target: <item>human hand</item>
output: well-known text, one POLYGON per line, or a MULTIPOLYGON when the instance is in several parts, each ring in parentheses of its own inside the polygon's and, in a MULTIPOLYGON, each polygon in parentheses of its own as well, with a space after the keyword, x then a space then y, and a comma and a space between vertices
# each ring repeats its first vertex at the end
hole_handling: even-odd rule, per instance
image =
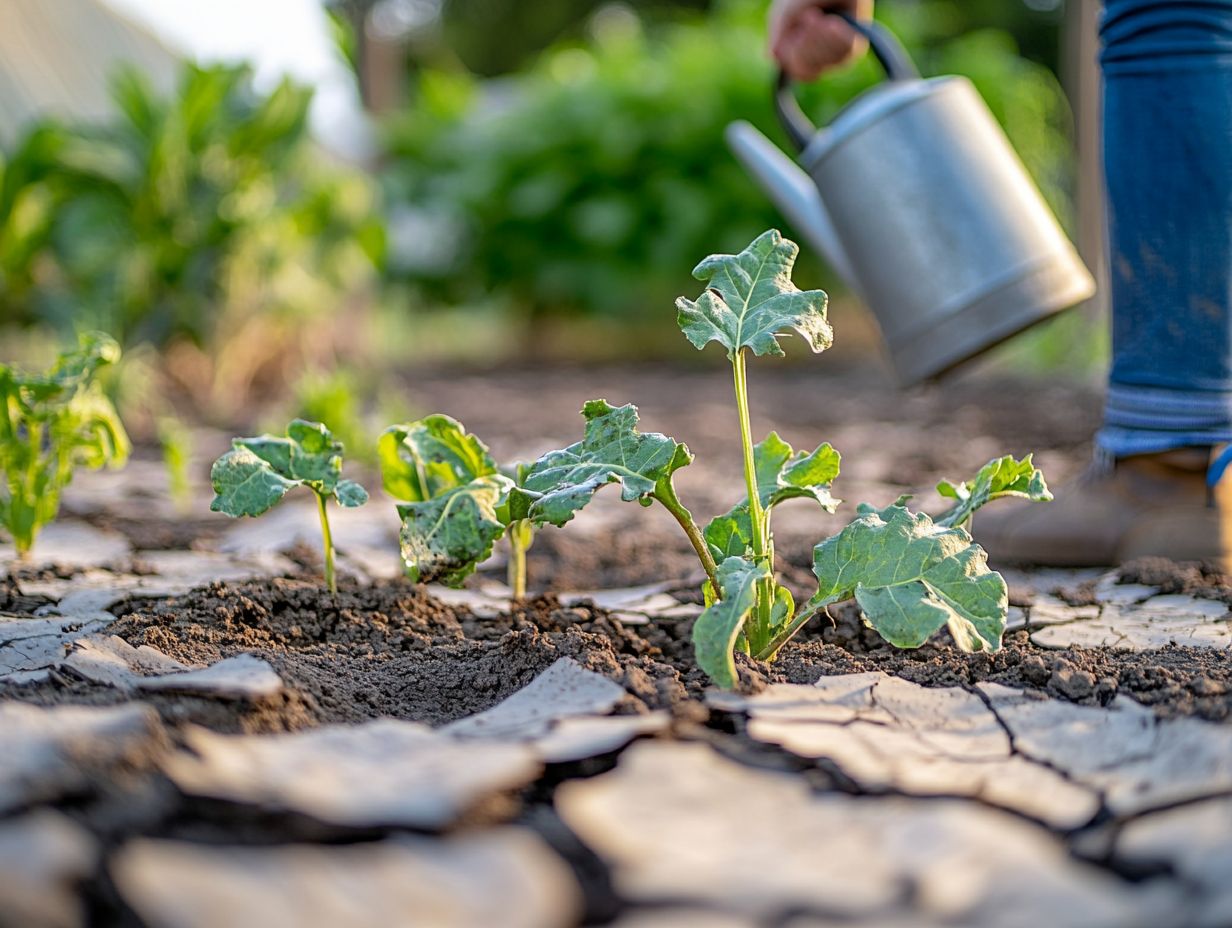
POLYGON ((862 19, 872 18, 873 0, 774 0, 769 13, 769 46, 771 55, 791 78, 800 81, 811 81, 827 70, 842 64, 863 53, 867 43, 840 18, 826 14, 830 12, 845 12, 862 19))

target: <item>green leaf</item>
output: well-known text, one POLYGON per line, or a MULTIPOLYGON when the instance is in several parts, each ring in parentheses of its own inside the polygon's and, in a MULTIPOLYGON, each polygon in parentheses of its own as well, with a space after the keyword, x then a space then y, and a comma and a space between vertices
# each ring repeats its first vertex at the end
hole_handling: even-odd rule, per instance
MULTIPOLYGON (((795 450, 772 431, 763 441, 754 446, 754 466, 761 506, 767 511, 787 499, 812 498, 828 512, 833 512, 841 501, 831 496, 830 485, 839 473, 840 455, 827 443, 810 453, 795 450)), ((743 556, 752 541, 752 524, 746 499, 727 513, 712 520, 706 527, 703 534, 716 560, 729 556, 743 556)))
POLYGON ((979 508, 993 500, 1006 497, 1022 498, 1035 502, 1049 501, 1053 499, 1041 471, 1033 466, 1032 455, 1028 454, 1021 460, 1006 456, 992 460, 982 467, 973 480, 957 484, 944 479, 936 486, 940 495, 957 500, 957 504, 937 520, 938 524, 949 526, 964 526, 979 508))
POLYGON ((40 528, 57 517, 61 493, 79 467, 94 469, 107 465, 119 467, 128 458, 130 444, 116 410, 95 378, 101 368, 119 359, 119 346, 108 335, 83 334, 76 349, 63 353, 46 372, 30 374, 0 363, 0 522, 12 537, 19 555, 29 551, 40 528))
POLYGON ((632 404, 614 408, 603 399, 587 402, 582 411, 586 424, 585 439, 562 450, 552 451, 540 458, 526 475, 523 485, 511 491, 510 518, 564 526, 605 484, 620 483, 624 501, 648 500, 658 482, 693 460, 687 447, 660 433, 641 433, 637 431, 638 411, 632 404))
POLYGON ((429 500, 398 505, 397 509, 402 520, 400 538, 402 555, 413 579, 423 582, 439 581, 457 586, 476 569, 476 565, 490 556, 494 543, 505 532, 505 523, 497 516, 497 509, 509 489, 509 481, 499 474, 479 478, 429 500))
POLYGON ((727 513, 711 520, 704 529, 703 536, 715 560, 720 561, 728 557, 744 557, 752 546, 752 522, 747 504, 740 504, 727 513))
POLYGON ((289 423, 285 437, 270 435, 234 439, 232 449, 217 460, 211 470, 211 480, 216 494, 211 509, 233 516, 257 516, 271 508, 292 488, 305 485, 323 497, 333 497, 344 507, 357 507, 367 502, 368 494, 358 483, 341 479, 344 448, 323 424, 297 419, 289 423))
POLYGON ((820 587, 811 604, 819 606, 854 597, 861 606, 865 622, 895 646, 917 648, 945 624, 958 645, 964 651, 1000 649, 1008 603, 1006 585, 1000 575, 988 569, 984 552, 964 530, 936 525, 926 514, 915 514, 898 504, 881 510, 861 505, 859 517, 836 535, 814 547, 814 569, 820 587))
POLYGON ((298 481, 285 478, 272 469, 268 462, 246 447, 240 446, 227 452, 215 461, 211 469, 211 481, 216 495, 210 509, 233 517, 258 516, 269 510, 291 489, 299 485, 298 481))
POLYGON ((709 286, 695 302, 682 297, 677 300, 678 324, 691 343, 700 350, 713 340, 727 349, 729 357, 747 347, 757 355, 783 355, 777 338, 791 328, 803 337, 815 353, 831 346, 833 335, 826 317, 827 295, 821 290, 800 291, 791 280, 791 273, 799 248, 773 229, 760 236, 738 255, 710 255, 694 269, 693 276, 709 286))
POLYGON ((395 499, 417 502, 429 500, 478 478, 498 473, 497 467, 486 446, 476 437, 467 433, 463 425, 449 416, 436 414, 408 423, 389 427, 380 436, 378 452, 384 488, 395 499))
POLYGON ((288 426, 285 437, 269 435, 235 439, 232 445, 248 449, 281 477, 307 485, 323 495, 332 495, 341 475, 344 448, 342 443, 334 440, 331 433, 323 424, 295 418, 288 426))
POLYGON ((355 508, 363 505, 369 501, 369 494, 361 485, 354 481, 344 479, 339 481, 334 491, 335 498, 340 505, 346 508, 355 508))
POLYGON ((770 576, 768 568, 740 557, 729 557, 719 564, 717 575, 721 591, 721 599, 703 611, 693 626, 692 635, 697 663, 719 687, 729 688, 735 687, 737 678, 733 654, 737 640, 746 620, 757 603, 757 584, 770 576))

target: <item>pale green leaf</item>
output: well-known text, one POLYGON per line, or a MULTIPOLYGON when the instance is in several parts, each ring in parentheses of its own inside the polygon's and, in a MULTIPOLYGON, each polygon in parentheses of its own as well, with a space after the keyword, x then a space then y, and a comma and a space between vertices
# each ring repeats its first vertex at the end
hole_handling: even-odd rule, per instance
POLYGON ((713 340, 725 347, 730 357, 746 347, 758 355, 783 355, 777 339, 789 329, 797 331, 816 353, 828 348, 832 342, 832 331, 826 317, 827 295, 821 290, 800 291, 791 280, 791 273, 799 248, 774 229, 760 236, 738 255, 713 255, 703 260, 693 271, 694 277, 706 283, 708 287, 695 302, 682 297, 677 300, 678 324, 691 343, 700 350, 713 340))
POLYGON ((746 555, 752 545, 752 522, 747 504, 740 504, 727 513, 711 520, 702 532, 714 559, 719 562, 728 557, 741 557, 746 555))
POLYGON ((737 677, 733 654, 737 640, 750 613, 756 607, 758 582, 770 577, 769 568, 739 557, 730 557, 719 563, 717 576, 721 592, 721 599, 704 610, 693 626, 692 635, 697 663, 719 687, 728 688, 735 687, 737 677))
POLYGON ((334 497, 340 505, 346 508, 354 508, 364 505, 369 499, 368 493, 361 485, 354 481, 344 479, 338 482, 334 490, 334 497))
POLYGON ((275 472, 268 463, 247 447, 235 447, 216 460, 211 469, 211 481, 216 495, 210 509, 233 517, 261 515, 272 507, 291 489, 299 485, 298 481, 287 479, 275 472))
POLYGON ((754 446, 755 473, 761 505, 768 509, 787 499, 798 498, 811 498, 829 512, 833 512, 841 501, 830 495, 830 485, 839 474, 840 456, 827 442, 812 452, 797 451, 772 431, 763 441, 754 446))
POLYGON ((323 424, 295 418, 289 425, 285 436, 264 435, 255 437, 234 439, 233 446, 247 448, 281 477, 307 485, 323 495, 331 495, 341 476, 344 447, 341 442, 335 441, 329 431, 323 424))
POLYGON ((378 446, 379 461, 385 490, 394 498, 411 502, 426 501, 478 478, 497 473, 497 467, 486 446, 476 437, 468 433, 460 422, 446 415, 436 414, 408 423, 389 427, 381 435, 378 446))
POLYGON ((964 530, 936 525, 926 514, 915 514, 898 505, 879 510, 862 505, 859 517, 839 533, 814 548, 814 570, 820 585, 812 604, 823 605, 854 597, 863 611, 865 622, 894 646, 910 648, 919 646, 946 624, 959 647, 966 651, 1000 649, 1008 602, 1004 579, 987 567, 985 553, 964 530))
POLYGON ((1033 502, 1051 501, 1053 497, 1047 486, 1042 472, 1033 466, 1032 455, 1028 454, 1021 460, 1006 456, 992 460, 982 467, 974 479, 961 484, 943 480, 936 486, 940 495, 957 500, 957 504, 937 520, 938 524, 949 526, 964 526, 979 508, 993 500, 1006 497, 1027 499, 1033 502))
POLYGON ((637 431, 638 414, 636 407, 629 405, 614 408, 602 399, 587 402, 582 411, 586 424, 585 439, 562 450, 549 452, 537 461, 526 475, 522 485, 511 492, 509 517, 562 526, 590 501, 596 491, 610 483, 619 483, 622 488, 621 498, 627 501, 648 500, 658 482, 693 461, 687 447, 660 433, 641 433, 637 431))
POLYGON ((509 480, 499 475, 478 478, 427 501, 401 504, 397 507, 402 523, 400 538, 402 555, 412 578, 422 582, 440 581, 452 585, 458 585, 475 570, 476 566, 490 555, 494 544, 505 531, 505 523, 498 517, 497 509, 509 488, 509 480))
POLYGON ((343 447, 321 423, 297 419, 290 422, 285 436, 266 435, 234 439, 232 449, 217 460, 210 471, 216 496, 210 508, 234 516, 255 516, 269 510, 289 489, 304 485, 325 498, 333 496, 344 507, 362 506, 369 499, 366 491, 356 482, 341 479, 343 447))

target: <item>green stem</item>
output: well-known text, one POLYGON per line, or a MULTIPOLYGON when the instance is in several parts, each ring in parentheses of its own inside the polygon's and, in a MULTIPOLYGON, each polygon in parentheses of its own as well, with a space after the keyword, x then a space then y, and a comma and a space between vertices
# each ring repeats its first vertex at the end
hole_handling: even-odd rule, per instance
POLYGON ((526 547, 522 540, 522 536, 524 529, 521 522, 512 522, 507 529, 507 535, 510 546, 510 556, 507 571, 507 581, 514 599, 523 599, 526 594, 526 547))
POLYGON ((329 591, 336 594, 337 590, 334 560, 334 548, 326 508, 326 496, 316 493, 318 511, 321 525, 324 557, 324 577, 329 591))
POLYGON ((773 660, 778 650, 784 645, 810 620, 819 612, 825 609, 826 605, 812 606, 799 613, 760 649, 753 655, 756 659, 766 661, 773 660))
POLYGON ((734 353, 733 360, 734 386, 740 425, 744 471, 753 532, 752 545, 754 555, 760 559, 766 554, 765 521, 757 487, 754 452, 751 430, 751 423, 747 395, 747 382, 744 350, 734 353))
MULTIPOLYGON (((754 560, 759 563, 765 563, 773 573, 773 563, 767 563, 770 553, 766 514, 761 504, 758 491, 747 389, 746 358, 742 348, 732 356, 734 386, 740 427, 744 470, 752 534, 751 544, 754 560)), ((772 576, 761 585, 753 617, 755 621, 746 629, 752 649, 757 649, 769 629, 774 597, 774 581, 772 576)))
POLYGON ((720 597, 720 589, 717 578, 717 565, 700 530, 688 509, 678 499, 670 477, 664 477, 658 481, 653 495, 676 519, 686 534, 706 573, 715 599, 720 597))

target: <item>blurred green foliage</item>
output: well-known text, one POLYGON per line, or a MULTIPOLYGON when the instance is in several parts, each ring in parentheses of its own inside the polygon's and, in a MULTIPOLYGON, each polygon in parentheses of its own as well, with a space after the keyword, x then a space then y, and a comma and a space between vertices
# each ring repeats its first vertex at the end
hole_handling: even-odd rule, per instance
MULTIPOLYGON (((681 289, 680 271, 708 253, 735 250, 765 228, 784 223, 723 145, 722 129, 734 118, 748 119, 786 148, 769 103, 773 69, 765 54, 765 4, 756 0, 721 0, 711 12, 647 30, 628 7, 604 7, 591 22, 587 42, 554 47, 523 74, 484 83, 459 73, 427 72, 420 76, 415 105, 390 124, 389 199, 412 208, 433 253, 401 269, 428 300, 453 304, 497 297, 528 315, 587 313, 663 313, 681 289)), ((1068 107, 1052 72, 1020 56, 1008 34, 994 30, 972 31, 952 40, 935 34, 928 3, 881 3, 878 14, 901 36, 925 73, 961 73, 972 77, 1054 206, 1067 216, 1071 166, 1068 107)), ((846 102, 880 78, 872 60, 800 89, 803 104, 822 123, 846 102)), ((800 275, 808 285, 835 286, 815 262, 806 261, 800 275)))
MULTIPOLYGON (((473 73, 490 76, 525 68, 533 58, 553 43, 583 36, 589 16, 611 0, 538 0, 533 5, 520 0, 444 0, 437 39, 473 73)), ((1012 33, 1025 56, 1057 71, 1060 49, 1058 30, 1064 11, 1065 0, 922 0, 877 0, 878 7, 893 8, 890 13, 909 12, 920 22, 921 34, 933 39, 952 37, 980 29, 995 28, 1012 33)), ((624 0, 649 22, 670 20, 686 10, 707 10, 716 5, 709 0, 624 0)), ((370 10, 379 0, 331 0, 345 7, 370 10)), ((425 48, 421 37, 414 58, 439 58, 443 49, 425 48)), ((434 0, 417 0, 429 4, 434 0)))
POLYGON ((85 329, 102 329, 126 344, 146 341, 162 346, 180 337, 207 344, 224 317, 275 313, 296 319, 336 307, 346 295, 373 282, 384 253, 384 228, 376 212, 376 188, 366 176, 328 164, 308 140, 306 122, 311 92, 286 81, 266 96, 255 93, 245 66, 186 66, 176 94, 162 99, 137 72, 123 71, 114 80, 115 117, 100 126, 66 126, 48 123, 33 127, 12 151, 0 157, 0 319, 7 322, 44 322, 65 333, 85 329))

